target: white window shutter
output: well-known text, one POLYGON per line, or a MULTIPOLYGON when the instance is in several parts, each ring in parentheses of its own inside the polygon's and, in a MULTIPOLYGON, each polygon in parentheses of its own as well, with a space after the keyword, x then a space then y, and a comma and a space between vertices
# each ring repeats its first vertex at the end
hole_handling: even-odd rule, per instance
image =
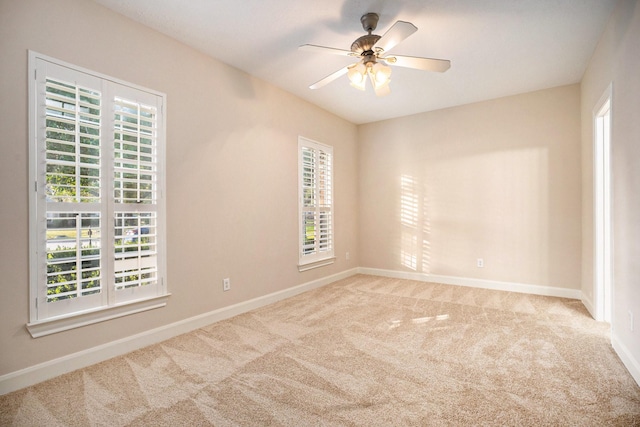
POLYGON ((164 128, 163 112, 164 96, 30 52, 30 67, 34 80, 30 83, 33 144, 30 148, 30 172, 37 182, 30 198, 30 239, 31 297, 30 324, 55 321, 111 308, 123 313, 122 304, 155 298, 167 294, 164 278, 165 266, 165 220, 163 160, 164 128))
POLYGON ((334 245, 333 238, 334 234, 333 211, 333 151, 332 147, 300 137, 299 142, 299 209, 300 245, 299 266, 303 267, 334 258, 334 245))

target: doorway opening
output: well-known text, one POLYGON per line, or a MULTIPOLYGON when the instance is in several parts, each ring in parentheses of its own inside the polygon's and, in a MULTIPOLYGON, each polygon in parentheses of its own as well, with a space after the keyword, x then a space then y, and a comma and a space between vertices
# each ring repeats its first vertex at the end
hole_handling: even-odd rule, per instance
POLYGON ((596 320, 611 322, 612 300, 612 265, 611 188, 611 165, 610 161, 611 147, 611 102, 612 88, 610 84, 594 109, 594 214, 595 232, 594 247, 595 311, 596 320))

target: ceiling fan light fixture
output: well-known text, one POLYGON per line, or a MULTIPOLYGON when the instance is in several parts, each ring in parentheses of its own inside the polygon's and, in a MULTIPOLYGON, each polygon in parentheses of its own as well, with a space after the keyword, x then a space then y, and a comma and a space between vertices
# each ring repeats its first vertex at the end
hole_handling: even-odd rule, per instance
POLYGON ((361 90, 365 90, 367 70, 364 64, 360 62, 350 67, 349 68, 347 74, 350 81, 351 86, 357 89, 361 90))
POLYGON ((376 62, 370 69, 371 74, 374 82, 374 86, 381 86, 389 83, 391 74, 391 68, 388 66, 380 62, 376 62))
POLYGON ((370 78, 376 96, 381 97, 390 94, 390 89, 389 85, 390 79, 390 71, 389 67, 376 63, 369 67, 368 68, 368 74, 370 78))

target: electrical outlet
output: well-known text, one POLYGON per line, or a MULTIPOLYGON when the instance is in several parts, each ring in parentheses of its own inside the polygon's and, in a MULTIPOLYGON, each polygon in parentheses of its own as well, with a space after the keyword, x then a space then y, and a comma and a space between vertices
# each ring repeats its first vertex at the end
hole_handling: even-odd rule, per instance
POLYGON ((223 279, 223 291, 229 291, 230 289, 230 278, 227 278, 223 279))
POLYGON ((478 258, 477 261, 477 267, 479 268, 483 268, 484 266, 484 262, 482 258, 478 258))
POLYGON ((350 258, 350 253, 348 252, 346 252, 346 260, 349 260, 350 258))

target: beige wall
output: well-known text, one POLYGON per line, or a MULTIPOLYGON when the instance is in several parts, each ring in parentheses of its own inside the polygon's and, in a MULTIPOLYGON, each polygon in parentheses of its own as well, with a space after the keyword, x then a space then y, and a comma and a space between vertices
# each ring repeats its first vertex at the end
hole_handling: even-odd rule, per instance
POLYGON ((0 375, 169 324, 210 311, 357 267, 357 127, 282 91, 86 0, 0 1, 0 6, 0 145, 0 240, 0 375), (33 340, 24 327, 28 320, 27 49, 168 94, 167 120, 168 282, 172 295, 167 307, 33 340), (298 134, 334 146, 335 166, 336 253, 340 255, 334 265, 299 274, 297 267, 297 142, 298 134), (222 278, 231 277, 232 291, 222 293, 222 278), (350 251, 350 261, 345 261, 344 252, 350 251))
POLYGON ((594 302, 593 263, 594 240, 593 205, 593 110, 602 95, 611 83, 613 88, 612 103, 612 156, 611 160, 612 176, 613 268, 613 292, 612 337, 619 350, 625 348, 626 356, 635 360, 637 378, 640 378, 640 4, 634 0, 622 0, 617 6, 590 62, 581 84, 582 98, 581 108, 582 116, 583 223, 582 270, 583 274, 582 291, 587 299, 594 302), (630 331, 629 311, 635 315, 635 329, 630 331))
POLYGON ((448 276, 575 289, 580 288, 580 101, 579 84, 546 90, 360 126, 359 130, 360 188, 360 259, 361 266, 448 276), (476 258, 483 258, 485 266, 481 269, 476 266, 476 258))

